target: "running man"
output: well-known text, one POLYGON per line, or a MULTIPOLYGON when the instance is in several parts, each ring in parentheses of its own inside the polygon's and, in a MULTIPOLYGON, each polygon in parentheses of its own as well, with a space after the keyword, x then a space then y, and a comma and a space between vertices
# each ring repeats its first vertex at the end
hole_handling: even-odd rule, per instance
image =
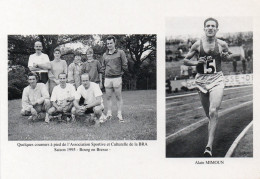
MULTIPOLYGON (((59 121, 61 121, 62 116, 63 118, 66 117, 68 122, 69 120, 68 116, 69 114, 70 116, 73 105, 73 102, 75 98, 75 88, 72 84, 66 83, 67 79, 67 74, 65 73, 61 73, 57 76, 59 77, 60 84, 54 87, 51 97, 52 106, 48 111, 49 115, 53 116, 55 114, 59 114, 59 121)), ((50 121, 45 121, 48 122, 50 121)))
POLYGON ((28 86, 24 88, 22 96, 22 106, 21 115, 26 116, 31 116, 27 119, 31 120, 35 121, 35 120, 40 118, 40 113, 42 112, 46 112, 45 121, 48 122, 49 120, 49 116, 47 112, 51 106, 49 96, 49 94, 45 84, 41 83, 37 83, 37 77, 36 73, 32 72, 30 72, 27 77, 29 85, 28 86))
POLYGON ((34 46, 35 52, 35 53, 29 56, 28 67, 31 70, 29 71, 36 72, 38 76, 39 74, 39 82, 44 83, 46 84, 48 81, 48 70, 51 69, 50 62, 49 58, 47 54, 42 53, 42 48, 43 50, 42 44, 40 41, 36 41, 34 46))
POLYGON ((85 73, 81 75, 81 79, 82 85, 79 86, 76 93, 74 102, 74 106, 72 109, 72 121, 75 121, 75 115, 77 115, 92 114, 91 119, 98 125, 103 122, 105 117, 103 113, 104 106, 103 103, 102 95, 103 95, 101 90, 99 87, 99 85, 93 82, 90 82, 90 78, 89 74, 85 73), (81 97, 85 98, 84 99, 84 105, 79 106, 79 102, 81 97))
POLYGON ((106 40, 108 50, 104 53, 103 58, 102 65, 102 69, 105 73, 105 78, 104 85, 107 97, 107 101, 108 109, 106 117, 108 120, 112 118, 112 95, 114 91, 114 93, 116 97, 117 108, 118 112, 117 117, 119 120, 119 122, 124 122, 122 115, 122 110, 121 110, 123 102, 122 97, 122 76, 124 72, 124 71, 128 71, 128 66, 127 62, 128 62, 124 51, 115 48, 116 42, 116 38, 113 36, 108 36, 106 40))
POLYGON ((231 58, 231 53, 228 49, 227 43, 223 41, 216 38, 216 34, 218 31, 218 21, 213 18, 209 18, 204 21, 204 28, 205 36, 201 39, 194 43, 191 48, 184 60, 184 64, 188 66, 197 66, 197 74, 195 78, 195 82, 198 89, 199 94, 201 102, 207 117, 209 118, 208 131, 208 142, 205 149, 204 156, 207 157, 212 157, 212 147, 214 139, 216 129, 218 121, 218 111, 220 107, 223 95, 224 87, 224 78, 221 67, 221 60, 225 58, 231 58), (193 61, 189 60, 195 55, 198 55, 198 61, 193 61))

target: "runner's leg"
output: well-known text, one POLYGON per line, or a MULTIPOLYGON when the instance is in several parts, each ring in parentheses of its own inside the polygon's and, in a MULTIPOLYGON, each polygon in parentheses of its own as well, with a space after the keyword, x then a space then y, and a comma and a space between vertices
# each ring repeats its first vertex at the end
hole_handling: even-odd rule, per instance
POLYGON ((107 116, 110 115, 112 115, 112 100, 113 88, 107 88, 106 86, 105 90, 106 90, 107 101, 107 105, 108 109, 107 112, 107 116))
POLYGON ((212 146, 214 139, 216 129, 218 120, 218 111, 221 104, 221 103, 223 96, 223 92, 224 92, 223 88, 216 88, 212 90, 209 95, 209 100, 210 104, 209 109, 209 118, 208 135, 208 140, 207 147, 210 147, 212 150, 212 146))
POLYGON ((209 93, 206 93, 206 94, 200 91, 199 92, 199 96, 204 110, 207 117, 209 118, 209 108, 210 104, 209 99, 209 93))

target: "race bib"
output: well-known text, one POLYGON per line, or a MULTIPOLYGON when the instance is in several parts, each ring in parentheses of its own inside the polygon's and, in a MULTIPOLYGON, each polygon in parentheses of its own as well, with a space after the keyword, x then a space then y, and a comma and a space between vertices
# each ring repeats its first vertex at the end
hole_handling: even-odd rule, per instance
POLYGON ((211 56, 208 56, 206 60, 206 63, 204 65, 204 74, 211 74, 216 73, 216 63, 214 58, 213 60, 211 56))

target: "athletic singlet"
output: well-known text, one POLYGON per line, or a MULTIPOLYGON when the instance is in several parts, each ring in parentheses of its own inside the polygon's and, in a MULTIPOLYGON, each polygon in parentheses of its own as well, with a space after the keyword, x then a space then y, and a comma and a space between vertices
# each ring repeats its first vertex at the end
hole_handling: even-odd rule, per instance
POLYGON ((204 50, 202 40, 200 40, 200 47, 199 58, 205 58, 203 59, 207 62, 204 64, 199 64, 197 67, 197 72, 201 74, 211 74, 216 73, 220 71, 222 71, 221 68, 221 56, 219 50, 219 48, 218 43, 216 38, 215 43, 215 47, 213 51, 209 51, 207 54, 204 50))

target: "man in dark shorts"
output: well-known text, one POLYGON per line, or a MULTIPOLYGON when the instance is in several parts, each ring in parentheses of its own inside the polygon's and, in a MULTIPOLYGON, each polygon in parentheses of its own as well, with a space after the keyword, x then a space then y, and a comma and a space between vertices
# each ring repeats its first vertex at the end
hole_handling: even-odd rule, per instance
POLYGON ((82 85, 79 86, 75 95, 74 106, 72 109, 72 121, 75 121, 75 116, 78 115, 85 115, 89 114, 93 115, 91 117, 94 122, 98 125, 103 122, 104 122, 105 117, 103 113, 104 106, 103 103, 102 95, 103 95, 101 90, 99 87, 99 85, 93 82, 90 82, 89 75, 90 74, 85 73, 81 75, 81 81, 82 85), (79 101, 82 96, 84 99, 84 105, 79 105, 79 101))
POLYGON ((36 73, 39 77, 39 82, 46 84, 48 81, 48 71, 51 67, 49 58, 47 54, 42 53, 42 48, 43 50, 42 44, 40 41, 36 41, 34 46, 35 52, 34 54, 30 55, 28 63, 28 67, 30 70, 31 71, 36 73))
POLYGON ((224 89, 224 78, 221 67, 221 63, 222 59, 227 58, 231 58, 231 53, 228 49, 227 43, 223 41, 216 38, 216 34, 218 31, 218 21, 213 18, 209 18, 204 21, 204 26, 205 36, 201 39, 194 43, 191 48, 184 60, 184 64, 188 66, 197 66, 197 74, 195 78, 195 82, 198 89, 201 102, 207 117, 209 118, 208 131, 208 141, 205 149, 204 156, 207 157, 212 157, 212 147, 214 139, 216 129, 218 121, 218 111, 220 107, 223 95, 224 89), (193 61, 189 60, 195 55, 198 55, 198 61, 193 61))

